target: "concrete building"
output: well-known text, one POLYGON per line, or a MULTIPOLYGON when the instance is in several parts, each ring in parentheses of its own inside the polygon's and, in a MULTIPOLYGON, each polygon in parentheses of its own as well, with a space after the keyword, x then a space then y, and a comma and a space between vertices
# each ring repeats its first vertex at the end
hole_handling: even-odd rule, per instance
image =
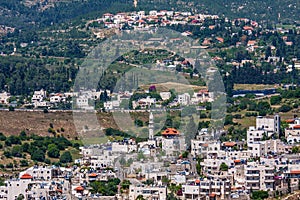
POLYGON ((114 153, 118 152, 119 153, 127 153, 136 152, 137 150, 137 145, 134 139, 130 139, 128 140, 124 140, 120 142, 113 142, 112 145, 112 152, 114 153))
POLYGON ((34 91, 34 93, 31 99, 31 100, 33 103, 38 101, 40 102, 44 100, 47 96, 47 92, 45 90, 41 89, 40 91, 34 91))
POLYGON ((300 118, 294 118, 296 119, 288 120, 287 119, 287 123, 289 123, 289 125, 285 130, 285 137, 289 143, 293 144, 294 143, 300 142, 300 118))
POLYGON ((177 100, 178 98, 178 103, 181 105, 189 105, 191 100, 191 98, 189 94, 187 93, 182 94, 178 95, 177 100))
POLYGON ((256 119, 256 129, 259 130, 265 130, 267 132, 273 132, 277 134, 281 133, 280 132, 280 117, 279 115, 275 115, 274 118, 269 118, 258 116, 256 119))
POLYGON ((171 155, 177 152, 181 152, 186 150, 185 139, 179 132, 179 131, 173 128, 167 128, 162 134, 162 150, 164 150, 165 151, 167 155, 171 155))
POLYGON ((140 195, 142 195, 144 199, 159 200, 166 200, 167 198, 167 187, 165 186, 151 186, 141 185, 133 186, 135 185, 130 185, 129 190, 129 199, 135 199, 140 195))
POLYGON ((1 93, 0 94, 0 104, 8 104, 9 103, 9 99, 11 96, 9 93, 5 92, 1 93))
POLYGON ((195 180, 191 182, 191 181, 186 184, 182 185, 182 188, 183 198, 187 200, 198 199, 204 199, 202 200, 210 199, 214 199, 219 200, 224 199, 230 199, 230 194, 231 186, 230 181, 226 180, 216 179, 207 180, 209 179, 206 179, 202 180, 195 180))
POLYGON ((274 166, 258 165, 257 163, 253 162, 252 163, 248 163, 248 164, 245 168, 245 184, 247 189, 250 190, 263 190, 268 191, 266 190, 273 191, 274 189, 274 166))
POLYGON ((171 93, 169 92, 160 92, 160 97, 161 95, 162 100, 164 100, 164 101, 169 99, 171 97, 171 93))

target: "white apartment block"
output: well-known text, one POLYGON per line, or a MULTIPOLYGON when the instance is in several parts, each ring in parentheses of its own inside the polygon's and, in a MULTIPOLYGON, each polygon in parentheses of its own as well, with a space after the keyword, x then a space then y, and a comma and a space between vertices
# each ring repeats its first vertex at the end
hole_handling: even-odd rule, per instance
POLYGON ((285 153, 287 150, 288 146, 278 139, 274 140, 258 141, 248 144, 248 149, 250 152, 252 157, 259 157, 264 156, 269 153, 285 153))
POLYGON ((144 199, 159 200, 166 200, 167 198, 167 187, 165 186, 155 186, 137 185, 139 186, 130 185, 129 190, 129 199, 135 199, 140 195, 142 195, 144 199))
POLYGON ((254 129, 256 128, 252 126, 251 125, 247 131, 247 144, 248 146, 252 144, 253 143, 261 141, 262 137, 263 139, 264 134, 268 134, 267 133, 265 130, 259 129, 254 129))
POLYGON ((266 190, 273 191, 274 189, 274 166, 272 166, 260 165, 254 162, 250 163, 248 163, 248 164, 245 168, 245 184, 247 189, 250 190, 263 190, 268 191, 266 190))
POLYGON ((54 168, 46 166, 33 166, 22 172, 19 175, 20 179, 24 174, 30 174, 34 180, 49 180, 53 179, 53 176, 54 168))
POLYGON ((226 159, 204 159, 204 162, 201 163, 201 165, 203 168, 204 175, 205 174, 218 174, 220 171, 220 165, 223 163, 230 167, 230 166, 234 166, 234 160, 226 159))
POLYGON ((258 116, 256 119, 256 129, 260 130, 264 130, 268 132, 274 132, 278 134, 279 134, 280 130, 280 117, 279 115, 275 115, 274 118, 269 118, 258 116))
POLYGON ((192 182, 188 182, 187 184, 183 185, 182 186, 183 198, 187 200, 198 199, 212 199, 221 200, 230 199, 230 196, 231 184, 229 180, 213 179, 211 180, 206 179, 202 180, 196 180, 192 182))

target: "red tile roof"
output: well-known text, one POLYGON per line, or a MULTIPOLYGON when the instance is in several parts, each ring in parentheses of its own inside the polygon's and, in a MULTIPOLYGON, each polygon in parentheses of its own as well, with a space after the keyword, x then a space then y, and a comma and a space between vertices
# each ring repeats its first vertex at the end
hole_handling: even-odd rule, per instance
POLYGON ((84 191, 84 188, 81 186, 79 186, 74 189, 77 191, 84 191))
POLYGON ((290 174, 300 174, 300 170, 291 170, 290 174))
POLYGON ((179 131, 174 128, 168 128, 161 134, 164 135, 179 135, 179 131))
POLYGON ((293 119, 288 119, 287 118, 286 123, 294 123, 295 120, 293 119))
POLYGON ((90 177, 97 177, 97 174, 95 173, 93 173, 88 176, 90 177))
POLYGON ((293 125, 293 129, 300 129, 300 125, 295 125, 294 127, 293 125))
POLYGON ((26 173, 22 175, 21 178, 22 179, 32 179, 33 178, 30 174, 26 173))
POLYGON ((215 197, 217 195, 215 193, 211 193, 210 195, 209 193, 209 197, 215 197))
POLYGON ((223 145, 227 147, 232 147, 236 145, 236 143, 234 142, 224 142, 223 145))

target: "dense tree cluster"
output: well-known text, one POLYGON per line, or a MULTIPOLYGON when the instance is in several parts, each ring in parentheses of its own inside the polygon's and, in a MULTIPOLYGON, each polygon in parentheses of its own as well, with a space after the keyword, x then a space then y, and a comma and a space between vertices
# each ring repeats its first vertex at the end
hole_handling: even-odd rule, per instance
POLYGON ((118 187, 117 187, 120 183, 121 181, 117 178, 112 178, 114 179, 110 179, 107 181, 97 181, 91 182, 89 186, 92 188, 91 191, 92 194, 96 194, 96 193, 100 194, 104 196, 113 196, 117 193, 118 187))
MULTIPOLYGON (((70 152, 66 151, 60 156, 60 151, 66 150, 66 148, 74 146, 70 141, 63 137, 48 137, 50 136, 45 137, 34 135, 27 136, 27 134, 23 131, 17 136, 12 135, 7 137, 0 133, 0 140, 4 141, 5 145, 5 149, 4 154, 7 158, 15 157, 26 158, 26 154, 30 154, 32 161, 43 162, 50 164, 50 160, 46 158, 46 154, 50 158, 60 158, 60 163, 67 163, 72 162, 72 156, 70 152)), ((28 162, 22 161, 20 164, 24 166, 28 165, 28 162)))
POLYGON ((0 60, 0 91, 5 90, 9 91, 13 95, 25 95, 32 94, 36 90, 44 89, 50 92, 63 92, 69 91, 74 82, 69 80, 74 80, 78 69, 73 66, 65 67, 67 66, 49 66, 41 60, 37 59, 33 60, 19 57, 2 57, 0 60))

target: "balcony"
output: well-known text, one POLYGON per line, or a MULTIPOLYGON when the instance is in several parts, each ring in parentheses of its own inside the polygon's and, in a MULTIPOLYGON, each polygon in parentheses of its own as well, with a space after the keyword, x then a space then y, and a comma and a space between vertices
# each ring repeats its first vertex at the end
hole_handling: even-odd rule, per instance
POLYGON ((258 173, 252 173, 254 174, 247 173, 246 176, 255 177, 259 177, 261 175, 258 173))
POLYGON ((222 186, 218 185, 211 185, 211 188, 214 189, 218 189, 222 186))
POLYGON ((202 185, 201 184, 200 189, 208 189, 209 191, 210 187, 209 185, 202 185))
POLYGON ((248 183, 259 183, 260 180, 258 179, 250 179, 245 181, 248 183))
POLYGON ((274 179, 265 179, 264 183, 265 182, 270 183, 274 182, 274 179))
POLYGON ((265 176, 269 176, 274 177, 274 173, 265 173, 265 176))
POLYGON ((247 188, 246 186, 247 190, 252 190, 250 189, 255 190, 259 190, 261 188, 258 186, 253 186, 251 187, 247 186, 247 188))

